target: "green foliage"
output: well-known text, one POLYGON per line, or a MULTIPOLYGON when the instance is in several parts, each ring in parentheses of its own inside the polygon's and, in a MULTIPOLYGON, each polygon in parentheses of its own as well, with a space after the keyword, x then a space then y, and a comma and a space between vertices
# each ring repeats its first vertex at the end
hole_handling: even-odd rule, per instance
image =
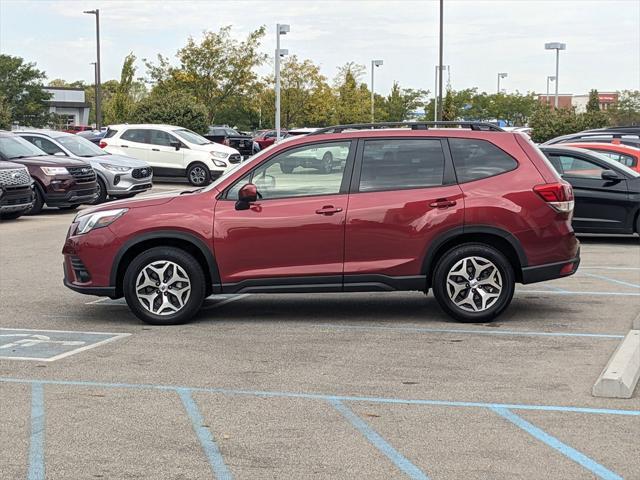
POLYGON ((0 95, 0 129, 10 130, 11 126, 11 113, 9 104, 4 96, 5 95, 0 95))
POLYGON ((600 110, 600 105, 598 91, 594 89, 592 89, 589 93, 589 97, 588 102, 586 106, 586 111, 589 112, 599 112, 600 110))
POLYGON ((193 97, 186 93, 178 91, 170 92, 152 92, 152 94, 137 103, 131 115, 132 122, 139 123, 145 123, 166 124, 180 126, 194 131, 200 133, 205 133, 208 129, 207 113, 206 108, 202 105, 193 97))
POLYGON ((107 98, 107 101, 103 101, 104 107, 104 124, 123 123, 128 121, 135 106, 134 102, 133 93, 134 77, 136 70, 134 64, 136 57, 131 53, 125 57, 122 68, 120 80, 115 87, 115 92, 107 98))
POLYGON ((402 121, 410 119, 411 113, 420 107, 424 107, 424 101, 428 91, 422 90, 406 89, 402 89, 397 82, 394 82, 391 92, 386 98, 385 102, 381 105, 382 109, 386 114, 385 120, 390 121, 402 121))
POLYGON ((205 31, 201 42, 189 37, 187 45, 178 51, 176 57, 180 65, 173 68, 168 59, 159 55, 157 64, 146 62, 150 78, 157 85, 153 88, 166 92, 181 91, 189 94, 206 108, 208 122, 215 123, 218 110, 223 108, 224 104, 235 97, 249 94, 257 81, 255 69, 263 63, 267 57, 259 52, 261 41, 265 33, 264 26, 250 33, 244 41, 237 41, 231 37, 231 26, 221 27, 218 32, 205 31))
POLYGON ((613 107, 608 109, 607 113, 612 125, 640 125, 640 90, 625 90, 620 93, 618 102, 613 107))
POLYGON ((370 92, 365 83, 358 84, 358 81, 362 76, 365 69, 364 66, 350 62, 339 68, 338 74, 334 80, 335 90, 335 94, 334 123, 340 124, 361 123, 370 121, 370 92))
POLYGON ((442 112, 442 121, 454 121, 458 119, 458 113, 460 108, 454 99, 455 93, 448 87, 445 98, 443 99, 442 112))
POLYGON ((575 112, 575 108, 566 109, 554 109, 545 104, 540 103, 535 110, 530 120, 529 125, 532 129, 532 140, 539 143, 544 142, 555 137, 594 128, 600 128, 606 126, 608 122, 606 115, 602 112, 589 112, 578 114, 575 112))
POLYGON ((0 54, 0 89, 7 105, 10 113, 11 121, 24 125, 39 127, 45 126, 51 119, 45 102, 50 98, 50 94, 43 90, 43 81, 46 76, 44 72, 36 69, 34 63, 24 63, 23 58, 0 54))

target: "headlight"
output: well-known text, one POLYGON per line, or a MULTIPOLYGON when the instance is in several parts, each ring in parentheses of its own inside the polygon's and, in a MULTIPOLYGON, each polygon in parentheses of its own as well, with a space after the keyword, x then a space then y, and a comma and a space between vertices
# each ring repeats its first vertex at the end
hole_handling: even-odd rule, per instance
POLYGON ((101 166, 109 171, 121 173, 127 172, 131 170, 131 167, 119 166, 106 163, 100 163, 101 166))
POLYGON ((45 175, 51 176, 60 175, 67 175, 69 174, 68 170, 64 167, 41 167, 42 171, 46 174, 45 175))
POLYGON ((92 230, 108 226, 128 211, 127 207, 120 209, 116 209, 96 212, 83 215, 79 215, 73 220, 78 222, 77 234, 83 234, 87 233, 92 230))
POLYGON ((229 154, 224 152, 220 152, 212 151, 211 154, 214 158, 223 159, 225 159, 229 157, 229 154))
POLYGON ((227 164, 224 162, 220 160, 215 160, 214 158, 213 163, 218 167, 223 167, 221 168, 227 167, 227 164))

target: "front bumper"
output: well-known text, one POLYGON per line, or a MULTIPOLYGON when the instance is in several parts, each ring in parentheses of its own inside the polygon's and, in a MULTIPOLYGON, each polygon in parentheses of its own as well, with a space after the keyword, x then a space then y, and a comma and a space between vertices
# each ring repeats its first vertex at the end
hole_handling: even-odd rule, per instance
POLYGON ((569 276, 574 274, 578 269, 580 262, 580 250, 579 249, 576 257, 570 260, 541 265, 522 268, 522 284, 528 284, 535 283, 569 276))
MULTIPOLYGON (((140 178, 135 178, 133 175, 133 171, 122 173, 113 172, 106 169, 100 169, 100 176, 105 182, 107 194, 115 197, 128 195, 134 193, 140 193, 148 190, 152 188, 152 183, 153 175, 150 174, 140 178)), ((150 166, 147 170, 151 171, 150 166)), ((138 168, 134 170, 142 170, 138 168)))
POLYGON ((62 193, 47 193, 44 200, 47 205, 53 207, 60 207, 84 204, 88 204, 97 198, 97 186, 92 186, 94 187, 84 189, 72 190, 62 193))
POLYGON ((10 213, 28 210, 33 206, 34 200, 34 194, 31 186, 21 187, 3 187, 3 190, 0 195, 0 213, 10 213))
POLYGON ((69 268, 67 265, 67 261, 66 257, 63 266, 64 273, 63 284, 68 288, 82 294, 115 298, 116 296, 116 291, 115 287, 97 287, 89 285, 80 285, 73 282, 68 272, 69 268))

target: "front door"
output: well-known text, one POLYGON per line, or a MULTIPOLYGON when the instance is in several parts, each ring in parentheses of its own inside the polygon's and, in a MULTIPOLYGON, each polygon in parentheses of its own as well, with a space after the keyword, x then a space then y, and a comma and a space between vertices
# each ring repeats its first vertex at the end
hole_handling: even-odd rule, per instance
POLYGON ((353 156, 352 141, 321 142, 287 150, 264 161, 231 187, 216 204, 214 223, 214 249, 223 285, 223 291, 237 291, 239 282, 243 282, 242 286, 257 285, 266 290, 270 285, 282 291, 282 285, 290 285, 290 290, 341 291, 344 247, 344 227, 348 201, 347 184, 352 161, 341 164, 328 173, 316 169, 299 167, 291 171, 286 165, 296 164, 307 155, 309 150, 325 146, 344 147, 353 156), (240 188, 247 183, 254 183, 262 197, 247 210, 236 210, 235 206, 240 188))
POLYGON ((574 226, 581 231, 592 229, 596 231, 611 231, 624 230, 628 228, 629 200, 627 183, 623 176, 619 181, 603 180, 601 174, 607 168, 589 159, 567 153, 561 154, 550 154, 551 161, 561 166, 562 178, 571 184, 574 190, 575 202, 573 221, 574 226))
POLYGON ((152 129, 149 132, 150 151, 149 152, 148 161, 158 175, 169 176, 185 176, 184 151, 182 148, 178 149, 170 143, 180 141, 168 132, 152 129))

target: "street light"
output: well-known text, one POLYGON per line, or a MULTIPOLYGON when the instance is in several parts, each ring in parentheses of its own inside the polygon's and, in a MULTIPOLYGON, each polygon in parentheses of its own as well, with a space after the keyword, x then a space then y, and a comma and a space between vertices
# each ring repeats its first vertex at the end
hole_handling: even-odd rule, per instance
POLYGON ((546 96, 546 101, 547 107, 549 104, 549 82, 551 81, 555 81, 557 77, 553 76, 547 76, 546 96))
MULTIPOLYGON (((438 73, 440 69, 440 65, 435 65, 435 79, 434 102, 434 121, 438 121, 438 100, 439 94, 438 96, 439 91, 438 86, 438 77, 439 79, 438 73)), ((450 66, 445 64, 442 68, 443 72, 445 69, 448 73, 448 79, 449 77, 448 83, 450 83, 450 66)))
POLYGON ((559 75, 559 50, 566 50, 566 44, 558 42, 552 42, 548 43, 545 43, 545 50, 556 50, 556 64, 555 87, 555 100, 554 104, 556 109, 558 108, 558 97, 559 75))
POLYGON ((275 77, 276 111, 275 116, 276 138, 279 141, 281 137, 280 132, 280 59, 288 54, 288 49, 280 49, 280 35, 286 35, 290 30, 290 26, 286 24, 277 24, 275 60, 275 77))
MULTIPOLYGON (((91 66, 92 64, 94 68, 94 84, 95 93, 94 95, 96 99, 97 97, 97 87, 98 89, 97 74, 98 70, 97 69, 97 62, 90 62, 91 66)), ((87 121, 88 123, 88 118, 87 121)), ((97 127, 97 122, 96 125, 97 127)))
POLYGON ((82 13, 95 15, 96 19, 96 44, 97 50, 95 74, 96 92, 96 126, 97 130, 100 130, 102 121, 101 108, 101 97, 100 62, 100 33, 99 8, 94 10, 85 11, 82 13))
POLYGON ((504 78, 508 77, 508 73, 504 72, 497 74, 497 93, 500 94, 500 80, 504 78))
POLYGON ((374 73, 375 67, 378 67, 383 65, 383 60, 372 60, 371 63, 371 121, 373 124, 374 120, 374 73))
MULTIPOLYGON (((438 93, 437 116, 437 120, 442 120, 442 84, 443 80, 442 76, 443 66, 443 0, 440 0, 439 5, 439 60, 438 64, 440 69, 435 71, 438 78, 438 82, 439 86, 438 93)), ((434 110, 436 106, 434 102, 434 110)))

